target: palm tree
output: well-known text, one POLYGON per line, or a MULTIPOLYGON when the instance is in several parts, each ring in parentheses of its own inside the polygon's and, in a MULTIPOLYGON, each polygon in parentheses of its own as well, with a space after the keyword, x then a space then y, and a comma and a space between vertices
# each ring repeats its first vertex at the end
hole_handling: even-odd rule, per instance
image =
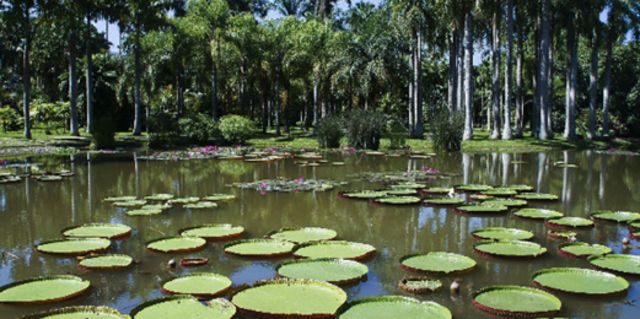
POLYGON ((507 33, 506 37, 507 41, 505 63, 505 97, 503 121, 504 119, 502 137, 504 140, 508 140, 512 138, 511 123, 512 88, 513 67, 512 62, 513 50, 514 16, 514 0, 507 0, 506 21, 507 19, 507 33))
POLYGON ((590 69, 589 98, 589 118, 588 123, 587 138, 591 140, 596 137, 595 129, 596 123, 596 114, 598 79, 599 54, 601 38, 600 34, 602 29, 600 18, 600 13, 603 9, 604 1, 597 0, 591 2, 587 8, 591 14, 587 15, 587 20, 592 27, 591 28, 587 27, 589 30, 591 46, 590 69))
POLYGON ((501 98, 500 75, 500 61, 501 57, 500 46, 500 31, 502 18, 501 11, 502 13, 501 0, 490 1, 492 16, 492 38, 491 49, 492 55, 491 59, 492 63, 492 101, 491 105, 492 109, 492 132, 490 138, 492 139, 496 139, 500 137, 500 116, 501 98))
POLYGON ((550 83, 549 79, 550 65, 551 33, 551 5, 550 0, 542 0, 541 5, 540 45, 539 78, 539 93, 540 107, 539 122, 538 124, 539 128, 538 139, 545 140, 549 138, 549 128, 548 121, 549 117, 548 113, 550 109, 550 96, 549 91, 550 83))
POLYGON ((464 44, 465 48, 464 63, 464 98, 465 120, 463 139, 465 140, 469 140, 473 138, 473 57, 474 53, 473 44, 473 24, 474 18, 473 14, 475 7, 471 5, 465 8, 465 12, 464 35, 464 44))

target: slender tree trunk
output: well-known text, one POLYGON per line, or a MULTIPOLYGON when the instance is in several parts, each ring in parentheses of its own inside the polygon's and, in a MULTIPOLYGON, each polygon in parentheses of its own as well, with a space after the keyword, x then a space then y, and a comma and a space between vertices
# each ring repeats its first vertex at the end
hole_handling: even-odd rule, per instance
POLYGON ((548 130, 548 114, 550 101, 549 92, 549 82, 550 34, 550 28, 551 24, 550 17, 550 0, 542 0, 542 17, 540 41, 541 48, 540 61, 540 74, 539 78, 540 84, 540 111, 539 134, 539 139, 544 140, 548 139, 549 135, 548 130))
POLYGON ((465 20, 464 34, 465 42, 464 81, 464 89, 465 97, 464 101, 465 113, 465 121, 463 139, 465 140, 469 140, 473 138, 473 54, 473 17, 471 9, 470 7, 466 13, 465 20))
POLYGON ((143 114, 141 97, 141 82, 142 72, 141 68, 140 35, 141 32, 139 23, 137 21, 135 28, 136 28, 134 38, 134 56, 135 80, 134 105, 134 116, 133 135, 137 136, 141 135, 142 131, 142 120, 143 114))
POLYGON ((603 137, 608 138, 610 133, 609 132, 609 108, 611 89, 611 80, 613 57, 613 45, 615 37, 611 28, 608 32, 606 46, 606 58, 605 67, 603 95, 603 109, 602 107, 603 122, 602 126, 603 130, 603 137))
POLYGON ((313 84, 313 103, 312 108, 313 106, 312 114, 313 112, 312 118, 313 116, 312 123, 315 128, 320 118, 319 113, 318 103, 319 99, 319 84, 320 80, 318 76, 314 75, 313 84))
POLYGON ((547 69, 548 97, 548 106, 546 110, 547 120, 546 122, 547 126, 547 130, 548 138, 554 138, 554 132, 552 126, 553 99, 554 95, 553 77, 554 54, 553 37, 553 25, 551 25, 550 35, 549 42, 550 43, 549 50, 549 61, 547 65, 548 71, 547 69))
POLYGON ((592 32, 591 47, 591 59, 590 74, 589 97, 589 115, 587 137, 588 139, 593 140, 596 136, 595 130, 596 118, 597 92, 598 79, 599 51, 600 44, 599 35, 599 30, 595 26, 592 32))
POLYGON ((496 5, 498 8, 494 9, 492 21, 492 106, 492 132, 490 136, 491 139, 496 139, 500 137, 500 109, 501 99, 500 76, 500 59, 501 55, 500 50, 500 24, 501 18, 500 11, 500 1, 498 0, 496 5))
POLYGON ((280 83, 280 68, 276 65, 275 72, 275 80, 274 85, 275 85, 274 89, 275 93, 274 95, 275 101, 274 105, 275 109, 274 116, 274 124, 276 128, 276 135, 280 136, 281 132, 280 128, 281 112, 281 106, 280 83))
POLYGON ((457 62, 458 44, 458 30, 454 30, 450 32, 449 45, 449 59, 448 82, 448 102, 449 112, 453 114, 453 113, 458 111, 457 106, 457 88, 458 84, 457 71, 458 66, 457 62))
POLYGON ((178 115, 180 115, 184 114, 185 110, 184 93, 184 66, 182 62, 183 61, 178 61, 178 65, 177 69, 176 80, 177 98, 176 96, 177 101, 178 115))
POLYGON ((505 64, 505 94, 504 109, 502 139, 507 140, 512 139, 511 122, 512 88, 513 67, 512 63, 513 51, 513 33, 514 29, 513 24, 513 0, 507 0, 507 34, 506 38, 507 40, 505 64))
POLYGON ((93 63, 91 47, 90 34, 92 26, 91 23, 91 16, 87 12, 86 18, 85 43, 85 47, 86 69, 85 67, 86 95, 85 97, 86 101, 86 131, 90 134, 94 132, 94 112, 93 89, 93 63))
POLYGON ((423 117, 421 83, 421 59, 422 37, 421 32, 417 31, 416 34, 416 48, 414 74, 413 81, 414 79, 414 114, 415 128, 412 134, 412 137, 421 139, 423 136, 423 117))
POLYGON ((23 90, 23 109, 24 131, 24 135, 26 139, 31 139, 32 135, 31 132, 30 109, 30 93, 31 87, 30 76, 30 60, 31 38, 31 26, 29 13, 30 9, 30 5, 25 5, 24 20, 23 24, 24 32, 24 41, 22 61, 23 75, 22 74, 23 90))
POLYGON ((524 104, 523 72, 524 53, 524 49, 523 38, 521 27, 519 26, 517 36, 517 47, 518 53, 516 63, 516 103, 515 126, 515 136, 519 138, 523 136, 523 126, 524 104))
POLYGON ((71 135, 75 136, 79 136, 78 126, 77 109, 77 98, 78 94, 77 89, 77 66, 76 62, 77 52, 77 40, 75 28, 73 25, 69 35, 69 45, 68 68, 69 76, 68 78, 69 88, 68 96, 69 94, 70 116, 70 129, 71 135))
MULTIPOLYGON (((414 95, 415 91, 413 85, 413 78, 409 82, 409 89, 408 96, 409 100, 408 107, 407 112, 408 110, 408 121, 409 135, 412 134, 415 126, 415 122, 413 110, 414 108, 413 103, 414 105, 414 95)), ((410 69, 412 76, 413 77, 415 66, 415 49, 413 46, 414 42, 412 41, 410 45, 411 54, 410 69)))
POLYGON ((567 47, 569 51, 568 75, 567 82, 568 94, 565 113, 565 128, 564 137, 570 140, 575 140, 576 136, 576 97, 577 75, 577 48, 578 46, 576 36, 576 32, 574 24, 574 21, 569 21, 567 32, 567 47))
POLYGON ((464 111, 464 79, 465 73, 464 61, 465 53, 464 32, 465 16, 463 15, 461 19, 461 25, 464 27, 458 31, 457 42, 456 44, 457 48, 457 76, 456 109, 460 111, 464 111))

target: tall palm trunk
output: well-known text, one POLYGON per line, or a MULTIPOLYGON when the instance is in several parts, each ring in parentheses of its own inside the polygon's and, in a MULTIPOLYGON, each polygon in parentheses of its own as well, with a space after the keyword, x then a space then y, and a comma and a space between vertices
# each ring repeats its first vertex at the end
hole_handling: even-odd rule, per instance
POLYGON ((611 88, 611 76, 612 72, 613 52, 613 44, 615 39, 615 35, 611 29, 610 29, 607 36, 606 49, 605 76, 604 80, 603 97, 603 106, 602 110, 603 116, 603 121, 602 125, 603 133, 603 137, 608 138, 609 136, 609 108, 611 88))
POLYGON ((518 52, 516 60, 516 93, 515 136, 518 137, 522 137, 523 133, 523 125, 524 103, 523 73, 524 51, 524 42, 521 27, 518 27, 517 38, 517 48, 518 52))
POLYGON ((314 126, 315 127, 320 119, 319 108, 318 109, 319 95, 319 86, 320 80, 317 75, 314 75, 313 86, 313 91, 312 114, 312 122, 314 126))
POLYGON ((549 89, 549 84, 550 36, 550 29, 551 25, 550 12, 550 0, 542 0, 541 22, 540 49, 540 73, 539 80, 540 108, 539 139, 544 140, 548 139, 549 135, 548 128, 548 114, 550 102, 549 89))
POLYGON ((422 103, 421 80, 421 56, 422 36, 420 30, 415 33, 416 42, 415 53, 414 60, 415 58, 413 79, 414 95, 413 94, 414 102, 414 119, 415 125, 414 129, 412 133, 412 137, 417 138, 423 138, 423 116, 422 103))
POLYGON ((86 18, 85 43, 85 50, 86 66, 85 70, 86 90, 86 129, 87 133, 93 133, 94 129, 94 112, 93 89, 93 64, 91 48, 90 42, 91 22, 91 17, 89 13, 87 13, 86 18))
POLYGON ((134 96, 134 116, 133 135, 137 136, 141 135, 142 131, 142 119, 143 115, 142 113, 141 88, 141 79, 142 75, 141 64, 140 39, 141 35, 140 24, 138 20, 135 25, 134 46, 134 69, 135 76, 134 83, 135 81, 134 96))
POLYGON ((24 131, 24 137, 30 140, 32 136, 31 132, 30 109, 30 92, 31 88, 30 61, 31 37, 31 27, 29 11, 30 11, 30 6, 27 4, 23 5, 25 7, 23 19, 24 43, 22 59, 22 63, 23 73, 22 77, 23 91, 23 109, 24 131))
POLYGON ((457 76, 458 70, 457 58, 458 48, 458 31, 454 29, 450 34, 449 39, 449 59, 448 82, 448 102, 449 112, 453 113, 458 111, 457 106, 457 94, 458 80, 457 76))
POLYGON ((513 50, 513 33, 514 29, 513 24, 513 0, 508 0, 507 7, 507 34, 506 39, 507 39, 505 63, 505 94, 503 124, 502 139, 507 140, 512 139, 511 122, 512 89, 512 84, 513 68, 512 64, 513 50))
POLYGON ((599 60, 599 55, 598 51, 600 46, 599 31, 595 26, 592 35, 591 44, 592 48, 591 55, 590 78, 589 93, 589 116, 587 136, 590 140, 594 139, 596 135, 595 132, 596 112, 597 98, 598 70, 599 60))
POLYGON ((501 19, 500 12, 500 1, 498 0, 496 6, 498 7, 494 9, 492 21, 492 105, 491 103, 492 111, 492 132, 490 138, 492 139, 496 139, 500 137, 500 109, 501 99, 500 76, 500 59, 501 55, 500 50, 500 23, 501 19))
MULTIPOLYGON (((408 114, 408 121, 409 135, 413 134, 413 131, 415 126, 414 111, 413 113, 414 107, 414 95, 415 91, 413 85, 413 78, 409 81, 408 104, 407 112, 408 114)), ((412 41, 410 45, 411 54, 410 58, 411 60, 409 66, 411 72, 411 76, 413 77, 415 66, 415 49, 413 45, 415 43, 412 41)))
MULTIPOLYGON (((461 111, 464 109, 464 79, 465 73, 464 61, 465 55, 464 30, 458 31, 457 54, 457 66, 458 64, 457 73, 457 84, 458 82, 457 89, 456 108, 461 111)), ((463 14, 461 18, 461 23, 464 29, 465 19, 465 15, 463 14)))
POLYGON ((465 96, 464 100, 465 116, 465 121, 463 137, 464 140, 469 140, 473 138, 473 54, 473 18, 472 9, 468 8, 465 16, 464 37, 465 45, 464 68, 464 92, 465 96))
POLYGON ((77 108, 77 69, 76 65, 77 47, 77 41, 75 28, 76 27, 72 26, 70 31, 69 38, 69 48, 68 65, 69 79, 68 77, 69 85, 69 89, 70 119, 70 129, 71 135, 75 136, 79 135, 78 129, 77 108))
POLYGON ((576 37, 576 32, 573 20, 569 22, 567 33, 567 47, 569 51, 569 56, 567 76, 567 94, 565 110, 565 126, 564 137, 570 140, 574 140, 576 137, 576 99, 577 77, 577 53, 578 45, 576 37))

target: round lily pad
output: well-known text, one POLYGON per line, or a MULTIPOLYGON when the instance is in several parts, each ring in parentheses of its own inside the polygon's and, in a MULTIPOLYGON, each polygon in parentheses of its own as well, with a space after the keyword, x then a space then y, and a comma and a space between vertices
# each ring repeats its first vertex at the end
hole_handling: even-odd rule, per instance
POLYGON ((376 251, 375 247, 367 244, 347 241, 326 241, 322 242, 317 242, 304 244, 297 246, 293 254, 298 257, 318 259, 323 258, 338 258, 356 260, 363 260, 373 255, 376 251))
POLYGON ((481 192, 481 194, 491 196, 501 197, 505 197, 512 196, 518 194, 518 192, 517 191, 510 188, 495 188, 487 190, 481 192))
POLYGON ((494 256, 505 257, 537 257, 547 252, 547 249, 539 245, 539 244, 527 241, 513 240, 500 240, 496 241, 488 240, 483 240, 474 245, 475 250, 480 253, 494 256))
POLYGON ((528 287, 518 286, 491 286, 482 289, 474 294, 473 305, 480 309, 497 315, 513 317, 520 317, 551 316, 560 311, 562 305, 560 300, 553 295, 542 290, 528 287))
POLYGON ((430 301, 420 301, 416 299, 402 296, 378 296, 376 297, 369 297, 351 302, 345 310, 339 317, 339 319, 360 319, 364 318, 371 319, 384 319, 388 318, 401 319, 428 318, 431 319, 451 319, 453 314, 445 307, 437 303, 430 301))
POLYGON ((215 201, 213 202, 222 201, 226 201, 231 200, 236 198, 236 196, 232 194, 229 194, 217 193, 215 194, 209 195, 203 198, 203 200, 210 201, 215 201))
POLYGON ((633 230, 640 230, 640 219, 636 219, 636 220, 629 221, 628 224, 629 228, 633 230))
POLYGON ((163 193, 158 193, 160 194, 155 194, 148 196, 147 196, 143 199, 150 201, 167 201, 173 199, 175 196, 173 194, 163 193))
POLYGON ((465 206, 456 207, 456 210, 463 213, 474 214, 484 214, 501 213, 506 213, 510 209, 506 206, 500 205, 467 205, 465 206))
POLYGON ((414 195, 418 194, 418 193, 417 189, 409 188, 404 189, 402 188, 392 188, 394 189, 389 189, 384 191, 390 196, 407 196, 414 195))
POLYGON ((408 292, 413 293, 419 294, 436 291, 442 287, 442 282, 439 280, 422 277, 416 278, 405 278, 401 280, 399 284, 399 288, 408 292))
POLYGON ((480 239, 511 240, 528 240, 534 237, 533 233, 529 231, 514 228, 494 227, 490 227, 474 230, 471 234, 476 238, 480 239))
POLYGON ((37 181, 44 182, 51 182, 60 181, 64 178, 62 176, 58 175, 48 174, 43 175, 34 177, 37 181))
POLYGON ((592 220, 580 217, 569 217, 565 216, 565 217, 554 218, 548 219, 545 222, 548 226, 553 227, 568 227, 572 228, 585 227, 591 227, 595 224, 592 220))
POLYGON ((249 239, 245 240, 239 240, 226 245, 224 249, 225 253, 246 257, 276 257, 285 256, 291 254, 295 244, 287 241, 275 239, 249 239))
POLYGON ((422 192, 429 194, 446 194, 450 193, 454 191, 454 189, 449 187, 432 187, 427 189, 426 189, 422 192))
POLYGON ((120 196, 116 197, 108 197, 103 199, 103 201, 108 202, 124 202, 133 201, 137 199, 137 197, 135 196, 120 196))
POLYGON ((413 205, 418 204, 422 201, 419 197, 413 196, 388 196, 384 197, 375 199, 376 204, 377 203, 391 205, 413 205))
POLYGON ((596 244, 592 244, 580 242, 563 243, 558 248, 561 253, 567 255, 574 257, 587 257, 593 255, 602 255, 611 253, 612 249, 607 246, 596 244))
POLYGON ((514 215, 522 218, 535 219, 547 219, 551 218, 562 217, 563 215, 562 213, 555 211, 546 209, 532 208, 524 208, 526 209, 521 209, 515 212, 514 215))
POLYGON ((244 232, 244 227, 240 226, 236 226, 229 224, 208 224, 190 228, 184 229, 179 232, 181 236, 194 237, 198 237, 203 238, 209 240, 223 240, 240 237, 244 232))
POLYGON ((589 262, 593 265, 599 268, 616 272, 625 274, 634 275, 640 275, 640 256, 625 254, 609 254, 607 255, 599 256, 595 256, 589 257, 589 262))
POLYGON ((440 198, 430 198, 423 201, 425 204, 432 205, 439 205, 443 206, 452 205, 459 205, 465 203, 464 199, 455 197, 444 197, 440 198))
POLYGON ((82 294, 88 290, 90 286, 90 282, 81 278, 74 276, 65 275, 63 276, 56 276, 37 278, 16 282, 0 287, 0 303, 21 303, 25 304, 36 303, 47 303, 58 302, 71 299, 82 294))
POLYGON ((89 256, 81 260, 77 265, 81 268, 93 270, 113 270, 126 268, 132 265, 133 261, 133 258, 127 255, 117 254, 110 254, 106 255, 101 255, 89 256))
POLYGON ((73 306, 71 307, 66 307, 53 310, 24 317, 21 319, 128 319, 129 316, 122 314, 116 309, 106 307, 84 306, 73 306))
POLYGON ((67 238, 64 239, 49 241, 41 243, 36 246, 36 250, 44 253, 64 255, 84 255, 105 250, 109 248, 111 244, 110 239, 98 238, 67 238))
POLYGON ((214 208, 218 206, 215 202, 207 201, 198 201, 200 202, 186 204, 182 207, 189 209, 207 209, 214 208))
POLYGON ((175 198, 168 201, 168 203, 174 205, 172 204, 180 205, 191 204, 196 203, 200 201, 200 198, 198 197, 184 197, 180 198, 175 198))
POLYGON ((561 239, 568 240, 576 237, 577 233, 573 231, 552 230, 551 231, 550 229, 547 233, 549 237, 557 239, 561 239))
POLYGON ((427 185, 426 184, 418 183, 408 182, 406 183, 402 183, 391 185, 391 188, 394 189, 422 189, 427 187, 427 185))
POLYGON ((63 236, 68 237, 85 237, 100 238, 113 239, 125 237, 131 234, 132 229, 128 226, 120 224, 98 223, 91 223, 64 229, 62 232, 63 236))
POLYGON ((344 197, 352 199, 373 199, 385 197, 387 195, 386 191, 377 191, 365 190, 363 191, 359 191, 345 192, 341 194, 344 197))
POLYGON ((551 268, 540 270, 533 275, 533 280, 534 284, 547 288, 559 291, 571 293, 594 295, 603 295, 619 293, 628 290, 629 284, 624 278, 605 272, 590 269, 565 267, 567 268, 551 268))
POLYGON ((475 260, 463 255, 446 252, 431 252, 424 254, 417 254, 405 256, 400 259, 400 263, 402 268, 413 271, 431 273, 439 273, 448 274, 468 271, 473 269, 476 265, 475 260))
POLYGON ((204 318, 211 319, 230 319, 234 317, 236 313, 236 307, 228 301, 224 299, 215 299, 203 303, 190 296, 184 295, 179 295, 153 300, 142 304, 133 309, 130 314, 133 319, 148 319, 169 318, 192 319, 200 319, 204 318))
POLYGON ((336 286, 326 282, 313 280, 300 280, 283 279, 279 280, 271 280, 258 283, 251 287, 238 292, 230 299, 238 308, 250 315, 259 317, 263 316, 289 318, 333 318, 341 306, 345 303, 347 296, 343 290, 336 286))
POLYGON ((288 278, 295 279, 312 279, 324 281, 339 285, 354 283, 366 278, 368 271, 368 267, 356 261, 341 259, 302 259, 283 263, 276 268, 278 275, 288 278))
POLYGON ((484 201, 496 198, 493 196, 485 195, 483 194, 475 193, 473 194, 469 194, 468 197, 469 200, 480 201, 484 201))
POLYGON ((162 214, 163 210, 158 208, 143 208, 145 207, 138 209, 130 210, 124 213, 128 216, 134 216, 132 217, 139 216, 150 216, 162 214))
POLYGON ((289 229, 282 229, 273 233, 269 234, 269 238, 284 240, 299 244, 315 241, 331 240, 337 238, 337 232, 331 229, 315 227, 303 227, 305 228, 289 229))
POLYGON ((526 192, 527 193, 522 193, 515 196, 516 198, 531 201, 553 201, 558 200, 558 196, 553 194, 538 193, 534 193, 526 192))
POLYGON ((129 200, 131 201, 126 201, 114 202, 113 205, 117 207, 123 207, 127 208, 132 207, 139 207, 144 205, 148 202, 145 200, 129 200))
POLYGON ((629 222, 633 220, 640 219, 640 213, 635 212, 619 211, 596 211, 590 216, 594 219, 600 220, 609 221, 620 223, 625 223, 629 222))
POLYGON ((165 283, 162 287, 163 292, 171 294, 183 294, 192 295, 199 298, 213 298, 225 294, 230 288, 232 284, 231 280, 225 276, 212 273, 193 273, 176 278, 165 283))
POLYGON ((164 253, 177 253, 198 251, 202 249, 206 246, 206 240, 198 237, 193 237, 180 236, 176 237, 170 237, 158 239, 147 243, 146 247, 151 250, 164 253))
POLYGON ((528 203, 526 200, 518 199, 491 199, 486 201, 482 202, 482 205, 495 206, 520 207, 522 207, 528 205, 528 203))
POLYGON ((530 192, 535 189, 534 188, 533 186, 522 184, 516 184, 512 185, 503 186, 501 187, 506 188, 517 191, 518 192, 530 192))
POLYGON ((479 184, 467 184, 463 185, 460 185, 455 187, 456 190, 468 192, 481 192, 493 189, 493 187, 489 185, 479 184))

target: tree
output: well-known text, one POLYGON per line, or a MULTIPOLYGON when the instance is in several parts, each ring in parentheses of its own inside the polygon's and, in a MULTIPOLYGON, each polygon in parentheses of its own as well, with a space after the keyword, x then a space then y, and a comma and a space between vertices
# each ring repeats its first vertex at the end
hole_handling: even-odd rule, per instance
POLYGON ((492 132, 490 136, 491 139, 496 139, 500 137, 500 123, 501 97, 500 74, 500 61, 501 57, 500 46, 500 35, 502 15, 501 1, 491 1, 492 9, 491 7, 492 15, 492 32, 491 53, 492 71, 492 99, 491 103, 492 111, 492 132))
POLYGON ((467 7, 465 13, 464 38, 465 47, 464 64, 464 90, 465 94, 464 96, 465 120, 463 140, 469 140, 473 138, 473 58, 474 52, 473 45, 474 43, 473 38, 473 27, 474 17, 473 15, 474 7, 467 7))
POLYGON ((541 15, 540 38, 540 51, 539 74, 539 96, 540 104, 538 136, 540 140, 546 140, 549 136, 548 113, 550 109, 549 81, 551 36, 551 5, 550 0, 541 0, 541 15))
POLYGON ((514 16, 514 0, 507 0, 506 18, 507 22, 506 36, 507 42, 506 46, 505 69, 505 88, 503 124, 502 139, 507 140, 512 138, 511 124, 512 86, 513 66, 512 64, 513 50, 514 16))

